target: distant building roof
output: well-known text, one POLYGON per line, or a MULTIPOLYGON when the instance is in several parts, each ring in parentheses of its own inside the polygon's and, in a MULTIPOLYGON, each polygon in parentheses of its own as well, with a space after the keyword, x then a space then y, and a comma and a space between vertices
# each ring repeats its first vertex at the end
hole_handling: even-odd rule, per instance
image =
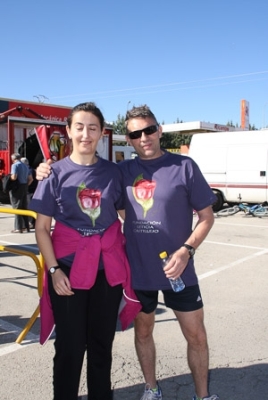
MULTIPOLYGON (((168 124, 161 124, 163 129, 163 133, 178 133, 187 135, 188 134, 214 132, 220 131, 224 132, 233 131, 242 131, 243 129, 225 125, 200 121, 194 121, 192 122, 188 122, 168 124)), ((113 134, 113 141, 117 141, 126 142, 125 135, 117 134, 113 134)))
POLYGON ((200 121, 194 121, 192 122, 175 123, 171 124, 161 124, 163 129, 163 133, 167 133, 178 132, 182 134, 202 133, 202 132, 231 131, 240 131, 243 129, 219 124, 200 121))

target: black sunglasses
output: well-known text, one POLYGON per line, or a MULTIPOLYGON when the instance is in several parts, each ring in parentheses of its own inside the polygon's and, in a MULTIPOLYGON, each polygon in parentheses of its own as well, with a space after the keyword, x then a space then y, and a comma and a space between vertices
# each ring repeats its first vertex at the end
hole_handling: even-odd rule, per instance
POLYGON ((127 133, 130 139, 136 139, 141 138, 143 131, 146 135, 150 135, 156 132, 157 132, 159 125, 154 125, 147 127, 143 129, 134 131, 133 132, 129 132, 127 133))

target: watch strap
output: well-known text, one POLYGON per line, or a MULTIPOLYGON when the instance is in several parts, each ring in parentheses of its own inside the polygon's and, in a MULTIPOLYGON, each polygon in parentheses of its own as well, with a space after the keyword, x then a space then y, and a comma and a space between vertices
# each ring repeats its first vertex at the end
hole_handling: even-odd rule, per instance
POLYGON ((193 257, 195 253, 195 248, 192 246, 186 243, 185 243, 181 246, 184 247, 188 250, 190 258, 194 258, 193 257))
POLYGON ((57 266, 53 266, 48 269, 50 270, 48 270, 50 274, 54 274, 56 270, 60 268, 58 265, 57 266))

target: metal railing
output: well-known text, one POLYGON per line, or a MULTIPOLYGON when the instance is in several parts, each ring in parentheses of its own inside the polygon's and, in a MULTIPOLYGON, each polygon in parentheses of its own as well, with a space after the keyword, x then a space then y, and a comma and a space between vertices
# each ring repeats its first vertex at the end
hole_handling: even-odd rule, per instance
MULTIPOLYGON (((19 245, 16 247, 11 247, 0 243, 0 251, 3 251, 13 253, 17 255, 30 257, 34 262, 36 266, 37 272, 37 288, 39 299, 42 295, 43 277, 45 265, 43 255, 39 252, 38 256, 32 252, 18 247, 23 247, 23 245, 19 245)), ((32 315, 23 329, 17 338, 15 343, 21 343, 29 331, 39 315, 40 312, 39 301, 38 304, 32 315)), ((28 210, 16 209, 12 209, 0 207, 0 213, 6 213, 16 215, 14 214, 32 217, 36 219, 37 214, 35 212, 28 210)))

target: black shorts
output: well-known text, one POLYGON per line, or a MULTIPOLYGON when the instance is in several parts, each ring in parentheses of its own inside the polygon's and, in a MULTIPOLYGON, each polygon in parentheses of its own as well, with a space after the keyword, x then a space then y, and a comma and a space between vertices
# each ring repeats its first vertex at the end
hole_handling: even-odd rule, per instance
MULTIPOLYGON (((162 291, 164 298, 165 305, 173 310, 185 312, 194 311, 199 309, 203 307, 203 303, 199 285, 197 285, 187 287, 183 290, 179 292, 175 292, 172 290, 164 290, 162 291)), ((142 305, 142 309, 141 311, 147 314, 154 312, 156 310, 158 303, 158 295, 159 291, 147 291, 135 290, 136 295, 142 305)))

